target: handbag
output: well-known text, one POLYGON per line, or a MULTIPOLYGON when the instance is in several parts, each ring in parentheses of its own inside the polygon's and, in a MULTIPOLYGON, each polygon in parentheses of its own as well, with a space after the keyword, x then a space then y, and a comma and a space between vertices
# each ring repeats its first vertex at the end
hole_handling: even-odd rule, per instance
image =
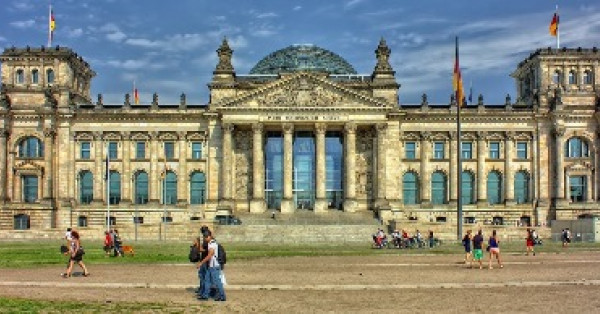
POLYGON ((85 253, 84 248, 81 246, 80 246, 76 254, 79 255, 84 255, 85 253))

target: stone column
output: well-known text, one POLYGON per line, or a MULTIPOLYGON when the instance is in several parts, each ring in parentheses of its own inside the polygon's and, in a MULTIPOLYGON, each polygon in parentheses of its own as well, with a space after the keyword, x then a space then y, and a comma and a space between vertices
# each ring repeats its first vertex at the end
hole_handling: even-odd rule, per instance
POLYGON ((222 156, 221 167, 222 170, 221 175, 221 180, 222 196, 218 210, 222 211, 225 210, 231 210, 232 206, 232 184, 233 186, 232 177, 232 138, 232 134, 234 127, 234 125, 230 123, 224 123, 221 125, 222 131, 222 151, 221 158, 222 156))
POLYGON ((322 212, 326 212, 328 208, 328 205, 326 197, 326 168, 325 135, 327 127, 325 123, 318 123, 315 125, 316 145, 316 200, 314 209, 315 213, 322 212))
POLYGON ((189 184, 189 174, 187 171, 187 154, 186 131, 181 131, 177 133, 178 135, 178 142, 179 146, 178 159, 179 163, 178 176, 178 185, 177 192, 178 204, 189 204, 188 193, 190 189, 189 184))
POLYGON ((356 171, 355 167, 356 159, 356 124, 350 122, 345 125, 345 138, 344 142, 345 148, 345 198, 343 206, 344 211, 348 212, 352 212, 356 211, 357 204, 356 199, 356 171))
POLYGON ((565 201, 565 179, 563 162, 564 152, 564 140, 565 128, 559 128, 555 130, 556 142, 555 140, 556 150, 556 164, 555 162, 556 167, 555 171, 557 180, 556 185, 556 193, 555 197, 560 201, 565 201))
POLYGON ((95 166, 94 181, 93 192, 94 200, 101 201, 105 195, 105 191, 103 191, 104 184, 103 184, 105 172, 104 165, 105 158, 104 153, 106 150, 104 143, 102 140, 102 132, 94 132, 94 138, 95 166))
POLYGON ((290 123, 283 124, 284 142, 284 165, 283 169, 284 175, 283 198, 281 204, 281 213, 293 213, 295 210, 295 206, 293 198, 293 137, 294 125, 290 123))
POLYGON ((155 204, 159 204, 159 200, 162 198, 160 194, 162 190, 158 188, 161 186, 162 182, 159 177, 158 157, 159 155, 158 132, 150 132, 150 168, 149 201, 155 204))
POLYGON ((485 143, 487 132, 482 131, 477 133, 478 138, 477 143, 477 186, 476 190, 477 196, 477 204, 486 206, 487 196, 487 187, 486 180, 487 174, 485 170, 485 156, 486 158, 485 149, 485 143))
POLYGON ((263 137, 263 124, 259 123, 252 124, 253 136, 253 163, 252 161, 253 169, 253 195, 250 206, 250 212, 255 213, 261 213, 266 211, 265 192, 265 183, 264 174, 265 168, 263 146, 264 148, 263 137))
POLYGON ((44 131, 44 155, 45 169, 44 173, 45 181, 44 187, 42 192, 44 199, 51 199, 53 196, 53 153, 52 155, 54 141, 55 131, 47 127, 44 131))
POLYGON ((504 198, 505 204, 514 204, 514 187, 513 189, 514 178, 512 174, 512 170, 513 148, 515 144, 514 137, 514 132, 507 132, 505 142, 505 168, 503 180, 504 186, 504 198))
POLYGON ((421 133, 420 154, 421 163, 420 164, 420 198, 421 204, 426 205, 430 204, 431 200, 431 174, 429 168, 430 153, 431 141, 430 143, 431 136, 431 132, 426 131, 421 133))
POLYGON ((458 193, 458 185, 462 184, 461 177, 461 173, 458 172, 458 166, 457 168, 458 160, 458 155, 456 137, 457 139, 457 133, 458 132, 454 131, 449 132, 450 137, 449 146, 448 144, 449 150, 450 170, 450 183, 449 187, 450 197, 450 205, 456 205, 457 201, 458 193))
POLYGON ((122 198, 121 203, 131 203, 133 194, 131 185, 132 181, 130 166, 131 154, 131 143, 130 138, 131 134, 129 131, 125 131, 120 134, 123 140, 123 144, 122 165, 123 165, 121 183, 122 181, 122 198))
POLYGON ((386 162, 387 158, 387 127, 387 123, 379 123, 376 125, 377 137, 377 198, 376 204, 377 203, 379 207, 384 206, 388 206, 386 186, 387 180, 386 162))
POLYGON ((8 166, 7 163, 7 153, 8 149, 7 142, 8 133, 6 129, 0 127, 0 204, 3 204, 7 199, 7 183, 6 179, 8 166))

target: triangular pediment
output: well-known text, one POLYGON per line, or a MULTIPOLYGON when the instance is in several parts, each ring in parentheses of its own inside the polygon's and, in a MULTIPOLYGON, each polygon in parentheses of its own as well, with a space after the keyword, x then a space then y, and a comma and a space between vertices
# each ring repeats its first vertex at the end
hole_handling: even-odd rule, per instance
POLYGON ((393 106, 385 101, 353 90, 336 83, 328 79, 327 76, 314 74, 309 72, 301 72, 290 75, 251 91, 238 95, 235 97, 225 99, 215 105, 216 107, 255 108, 321 108, 325 107, 338 108, 389 108, 393 106))

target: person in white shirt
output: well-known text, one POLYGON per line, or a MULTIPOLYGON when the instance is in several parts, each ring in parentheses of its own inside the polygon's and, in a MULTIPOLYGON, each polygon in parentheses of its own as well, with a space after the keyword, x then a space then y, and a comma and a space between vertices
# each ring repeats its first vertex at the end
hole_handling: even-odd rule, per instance
POLYGON ((215 286, 217 288, 217 292, 215 296, 215 301, 226 301, 226 297, 221 278, 221 266, 218 260, 218 243, 213 239, 211 231, 204 232, 204 241, 208 243, 208 251, 207 256, 198 263, 196 268, 200 268, 203 264, 207 263, 208 269, 205 278, 205 282, 202 283, 202 291, 197 300, 208 300, 210 290, 211 286, 215 286))

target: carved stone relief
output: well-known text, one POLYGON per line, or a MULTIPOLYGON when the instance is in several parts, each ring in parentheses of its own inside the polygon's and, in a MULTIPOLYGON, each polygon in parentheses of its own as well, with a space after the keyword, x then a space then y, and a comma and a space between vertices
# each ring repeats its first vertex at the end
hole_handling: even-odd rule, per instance
POLYGON ((344 101, 346 104, 354 102, 347 97, 338 92, 331 90, 326 87, 317 84, 304 77, 300 77, 266 94, 260 96, 256 99, 260 107, 324 107, 343 106, 344 101))
POLYGON ((234 143, 234 152, 233 156, 235 165, 235 176, 234 180, 235 184, 234 189, 234 195, 236 199, 249 199, 252 195, 253 178, 252 175, 252 145, 253 139, 251 130, 236 130, 233 137, 234 143))
POLYGON ((375 133, 373 129, 357 129, 356 143, 357 147, 356 148, 356 196, 360 199, 371 199, 373 196, 373 150, 374 146, 373 141, 375 137, 375 133))

